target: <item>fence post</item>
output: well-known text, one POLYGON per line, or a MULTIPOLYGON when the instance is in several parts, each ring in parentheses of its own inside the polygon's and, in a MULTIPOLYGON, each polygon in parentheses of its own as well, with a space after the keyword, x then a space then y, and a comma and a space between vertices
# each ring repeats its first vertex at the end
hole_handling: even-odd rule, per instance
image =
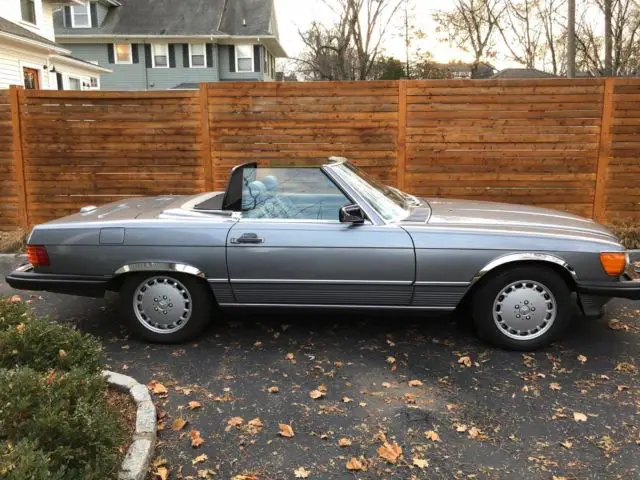
POLYGON ((593 209, 593 218, 601 223, 606 220, 606 187, 608 172, 608 168, 612 145, 612 141, 611 128, 613 119, 615 78, 605 78, 604 83, 603 103, 600 130, 600 136, 597 165, 596 184, 593 209))
POLYGON ((396 164, 397 172, 397 188, 401 189, 405 188, 406 181, 405 177, 406 173, 406 159, 407 155, 406 146, 407 124, 407 80, 399 80, 398 89, 398 121, 397 144, 397 160, 396 164))
POLYGON ((25 179, 24 160, 23 155, 21 102, 24 98, 24 91, 22 86, 11 85, 9 89, 11 112, 13 151, 13 165, 15 174, 15 178, 18 189, 18 216, 21 227, 29 228, 29 217, 25 179))
POLYGON ((205 191, 212 191, 215 189, 214 185, 215 173, 211 151, 211 142, 209 116, 209 103, 208 96, 209 88, 208 83, 200 83, 200 108, 202 135, 202 150, 201 154, 205 173, 205 191))

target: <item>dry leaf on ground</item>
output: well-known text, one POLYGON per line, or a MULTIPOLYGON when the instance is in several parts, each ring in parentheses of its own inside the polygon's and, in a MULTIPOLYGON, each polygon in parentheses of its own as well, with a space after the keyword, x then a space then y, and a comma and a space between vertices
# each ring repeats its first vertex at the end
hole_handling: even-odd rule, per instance
POLYGON ((351 471, 361 471, 364 467, 364 466, 361 461, 356 458, 357 457, 352 457, 346 464, 346 468, 351 471))
POLYGON ((471 358, 468 356, 463 356, 458 359, 458 364, 460 364, 465 367, 471 367, 473 364, 471 358))
POLYGON ((634 373, 637 371, 637 367, 634 364, 626 362, 621 362, 616 365, 615 370, 622 373, 634 373))
POLYGON ((254 435, 260 432, 264 426, 264 424, 260 418, 255 418, 251 420, 247 423, 249 433, 254 434, 254 435))
POLYGON ((163 395, 168 393, 168 391, 166 387, 162 384, 154 380, 152 380, 148 385, 148 386, 154 394, 159 395, 163 395))
POLYGON ((58 353, 58 355, 59 357, 64 359, 65 358, 68 356, 65 350, 61 349, 60 349, 58 353))
POLYGON ((587 416, 583 413, 578 412, 574 412, 573 415, 575 421, 578 422, 586 422, 587 420, 587 416))
POLYGON ((587 359, 587 357, 583 355, 578 355, 577 358, 578 361, 583 364, 586 363, 587 359))
POLYGON ((202 463, 208 459, 208 456, 205 454, 201 454, 193 459, 192 462, 193 465, 200 463, 202 463))
POLYGON ((467 431, 467 425, 461 424, 456 424, 455 427, 457 432, 458 432, 462 433, 467 431))
POLYGON ((423 385, 423 383, 419 380, 410 380, 408 383, 409 386, 412 387, 418 387, 423 385))
POLYGON ((387 363, 392 364, 396 362, 396 359, 392 356, 388 356, 386 360, 387 363))
POLYGON ((197 448, 205 442, 205 441, 201 436, 200 431, 196 430, 192 430, 189 434, 191 440, 191 444, 193 448, 197 448))
POLYGON ((272 386, 267 389, 268 393, 273 393, 271 394, 279 393, 279 387, 276 386, 272 386))
POLYGON ((188 408, 192 410, 197 409, 202 407, 201 403, 197 401, 190 401, 188 405, 188 408))
POLYGON ((319 399, 326 395, 325 394, 325 393, 318 389, 310 391, 309 394, 309 396, 313 399, 319 399))
POLYGON ((340 438, 338 441, 338 445, 341 447, 347 447, 352 445, 352 441, 350 439, 346 438, 340 438))
POLYGON ((477 439, 481 434, 481 432, 477 427, 473 426, 468 431, 468 438, 471 439, 477 439))
POLYGON ((391 444, 386 441, 382 446, 377 449, 377 454, 388 462, 394 464, 396 463, 398 459, 402 454, 402 450, 400 446, 396 443, 391 444))
POLYGON ((242 417, 233 417, 229 419, 227 423, 227 428, 226 426, 225 431, 230 431, 233 427, 241 425, 244 421, 242 417))
POLYGON ((429 466, 429 462, 427 460, 418 458, 414 458, 413 461, 413 465, 421 469, 424 469, 428 467, 429 466))
POLYGON ((20 296, 18 295, 13 295, 7 299, 7 303, 11 304, 16 303, 20 303, 22 300, 20 296))
POLYGON ((308 478, 311 473, 311 472, 303 467, 299 467, 298 469, 294 470, 295 478, 302 478, 304 479, 308 478))
POLYGON ((163 480, 167 480, 168 478, 169 472, 168 468, 164 467, 158 467, 153 473, 156 479, 163 480))
POLYGON ((559 383, 554 382, 550 384, 549 387, 552 390, 557 391, 561 390, 561 387, 559 383))
POLYGON ((178 431, 182 429, 186 426, 188 422, 182 417, 178 417, 172 422, 171 427, 174 431, 178 431))
POLYGON ((286 354, 285 359, 291 361, 295 361, 295 355, 292 353, 287 353, 287 356, 286 354))
POLYGON ((430 430, 426 432, 425 433, 426 438, 430 440, 435 442, 439 442, 441 441, 440 437, 438 433, 432 430, 430 430))
POLYGON ((279 424, 279 434, 284 437, 289 438, 293 437, 295 435, 293 430, 291 426, 287 424, 279 424))
POLYGON ((564 441, 559 443, 561 444, 564 448, 569 449, 572 447, 573 443, 571 441, 567 440, 564 441))
POLYGON ((350 398, 345 396, 345 397, 342 398, 342 402, 345 403, 350 403, 354 401, 350 398))

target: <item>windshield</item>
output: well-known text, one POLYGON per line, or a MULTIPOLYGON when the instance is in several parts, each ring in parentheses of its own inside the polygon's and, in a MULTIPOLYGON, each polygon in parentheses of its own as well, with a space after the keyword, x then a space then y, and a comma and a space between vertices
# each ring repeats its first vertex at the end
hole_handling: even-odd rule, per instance
POLYGON ((363 170, 355 166, 348 163, 341 163, 332 167, 338 174, 342 178, 360 195, 369 203, 384 220, 389 221, 401 218, 408 216, 410 207, 421 203, 418 199, 397 189, 383 185, 370 175, 363 170))

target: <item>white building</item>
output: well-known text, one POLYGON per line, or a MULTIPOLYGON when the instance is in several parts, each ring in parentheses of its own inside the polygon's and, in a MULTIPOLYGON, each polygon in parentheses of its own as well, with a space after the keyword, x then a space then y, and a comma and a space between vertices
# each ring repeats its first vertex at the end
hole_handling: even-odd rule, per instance
POLYGON ((28 89, 88 90, 100 88, 100 74, 112 72, 110 70, 72 56, 71 51, 55 42, 53 22, 53 10, 66 5, 73 5, 80 12, 85 7, 89 16, 88 6, 82 0, 0 0, 0 89, 5 89, 12 85, 21 85, 28 89))

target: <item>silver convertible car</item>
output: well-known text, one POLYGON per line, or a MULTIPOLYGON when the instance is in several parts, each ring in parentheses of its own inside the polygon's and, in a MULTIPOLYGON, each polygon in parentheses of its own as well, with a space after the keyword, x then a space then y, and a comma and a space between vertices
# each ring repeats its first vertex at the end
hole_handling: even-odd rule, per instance
POLYGON ((40 290, 101 297, 107 289, 120 292, 125 323, 134 333, 152 342, 182 342, 200 333, 217 310, 259 308, 372 309, 394 311, 451 311, 467 305, 480 335, 497 346, 525 351, 549 344, 569 326, 576 301, 585 316, 598 316, 611 296, 640 299, 640 283, 632 279, 628 253, 613 234, 591 220, 552 210, 486 202, 419 198, 379 183, 343 159, 332 158, 328 164, 316 167, 263 168, 251 163, 233 168, 226 191, 187 196, 136 198, 98 207, 84 207, 77 214, 36 226, 30 234, 27 250, 29 262, 9 274, 6 281, 15 289, 40 290))

